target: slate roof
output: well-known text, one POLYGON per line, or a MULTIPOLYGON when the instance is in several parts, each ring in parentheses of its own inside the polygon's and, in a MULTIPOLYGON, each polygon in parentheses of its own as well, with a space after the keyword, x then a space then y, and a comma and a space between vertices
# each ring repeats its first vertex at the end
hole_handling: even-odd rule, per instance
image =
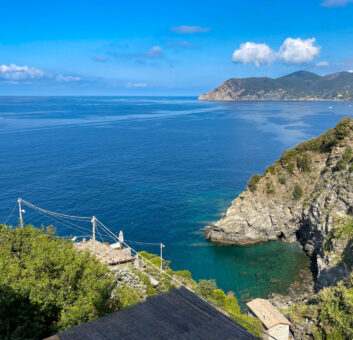
POLYGON ((291 325, 287 318, 283 315, 266 299, 257 298, 247 303, 247 305, 250 309, 261 321, 265 325, 267 329, 269 329, 280 324, 291 325))
POLYGON ((108 339, 126 339, 133 340, 166 339, 170 340, 177 339, 189 340, 202 339, 215 339, 219 340, 234 339, 247 340, 260 339, 250 333, 243 327, 213 307, 191 292, 184 288, 179 288, 166 293, 147 299, 146 301, 113 313, 107 315, 90 322, 77 326, 57 334, 61 340, 83 339, 87 340, 108 339))
POLYGON ((131 248, 117 249, 113 249, 108 245, 100 242, 96 240, 95 242, 96 248, 96 253, 94 254, 93 249, 93 240, 82 242, 74 242, 74 247, 78 250, 83 250, 81 251, 87 250, 89 251, 96 256, 99 261, 105 264, 111 265, 124 263, 133 261, 133 257, 131 255, 131 248))

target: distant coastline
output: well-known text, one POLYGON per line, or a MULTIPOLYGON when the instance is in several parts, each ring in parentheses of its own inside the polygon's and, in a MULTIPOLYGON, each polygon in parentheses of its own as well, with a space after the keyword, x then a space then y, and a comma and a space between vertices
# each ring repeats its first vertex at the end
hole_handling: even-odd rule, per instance
POLYGON ((299 71, 276 79, 264 77, 256 78, 243 78, 245 79, 232 78, 226 81, 217 88, 199 96, 198 100, 203 101, 299 101, 353 101, 353 73, 349 72, 340 72, 331 74, 324 76, 320 76, 310 72, 304 71, 299 71))

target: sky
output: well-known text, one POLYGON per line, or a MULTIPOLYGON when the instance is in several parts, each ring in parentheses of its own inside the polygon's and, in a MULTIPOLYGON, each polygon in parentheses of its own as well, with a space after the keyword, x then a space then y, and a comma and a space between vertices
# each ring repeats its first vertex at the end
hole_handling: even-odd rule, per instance
POLYGON ((300 70, 307 70, 322 75, 334 72, 353 70, 353 0, 298 0, 196 1, 190 0, 166 1, 144 0, 125 1, 87 0, 35 1, 1 0, 0 39, 0 95, 185 95, 196 96, 216 87, 229 78, 257 77, 261 76, 278 77, 300 70))

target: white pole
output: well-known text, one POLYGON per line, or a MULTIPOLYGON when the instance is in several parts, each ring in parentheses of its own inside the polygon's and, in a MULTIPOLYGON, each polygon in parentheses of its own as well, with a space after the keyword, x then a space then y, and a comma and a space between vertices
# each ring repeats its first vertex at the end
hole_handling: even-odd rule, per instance
POLYGON ((21 202, 21 198, 18 198, 19 211, 20 227, 23 228, 23 220, 22 215, 21 202))
POLYGON ((93 249, 95 255, 96 253, 96 241, 95 234, 96 222, 96 218, 97 217, 93 216, 91 221, 92 223, 92 233, 93 245, 93 249))
POLYGON ((162 270, 162 262, 163 264, 162 251, 163 247, 165 247, 162 242, 160 245, 160 260, 161 258, 160 267, 161 272, 162 270))

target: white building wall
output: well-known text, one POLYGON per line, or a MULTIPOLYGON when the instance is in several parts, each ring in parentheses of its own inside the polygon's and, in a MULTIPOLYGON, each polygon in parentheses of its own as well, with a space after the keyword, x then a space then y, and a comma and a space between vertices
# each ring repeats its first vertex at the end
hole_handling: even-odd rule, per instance
POLYGON ((273 327, 267 331, 267 332, 278 340, 288 340, 289 338, 289 326, 287 325, 280 324, 278 325, 273 327))

